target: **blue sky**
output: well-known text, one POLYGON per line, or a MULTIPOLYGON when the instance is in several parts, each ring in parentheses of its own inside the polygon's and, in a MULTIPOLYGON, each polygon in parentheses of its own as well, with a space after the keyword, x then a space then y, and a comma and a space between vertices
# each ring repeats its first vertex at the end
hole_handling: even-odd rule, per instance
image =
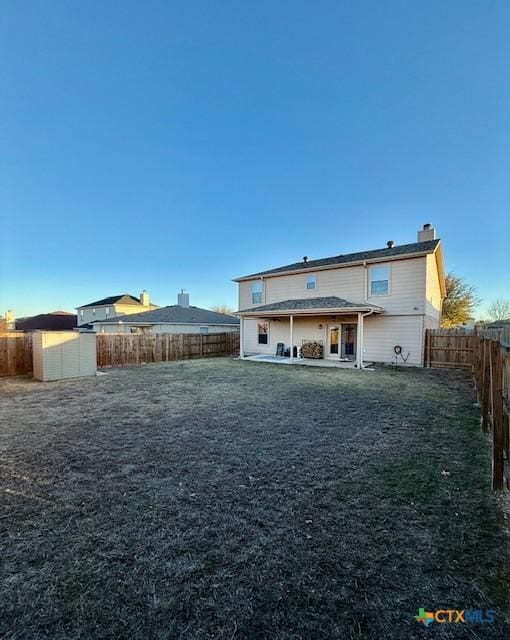
POLYGON ((18 316, 74 307, 107 295, 148 289, 158 304, 174 304, 178 289, 185 288, 196 306, 238 302, 233 277, 295 261, 384 246, 389 238, 399 243, 414 242, 419 226, 432 221, 444 243, 446 266, 476 286, 485 305, 498 296, 510 297, 510 152, 510 3, 505 1, 271 2, 3 2, 0 18, 0 313, 11 307, 18 316))

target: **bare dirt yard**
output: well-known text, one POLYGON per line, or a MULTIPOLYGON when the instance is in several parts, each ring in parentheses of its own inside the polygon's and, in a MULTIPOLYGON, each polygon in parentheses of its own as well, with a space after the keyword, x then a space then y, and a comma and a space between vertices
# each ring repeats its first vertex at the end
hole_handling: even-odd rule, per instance
POLYGON ((106 376, 45 384, 22 378, 0 380, 0 637, 4 639, 222 639, 439 638, 508 638, 508 545, 500 499, 490 493, 490 440, 481 433, 471 385, 466 375, 451 371, 379 369, 375 372, 271 365, 220 358, 109 370, 106 376), (427 629, 414 620, 419 609, 495 609, 495 624, 433 624, 427 629))

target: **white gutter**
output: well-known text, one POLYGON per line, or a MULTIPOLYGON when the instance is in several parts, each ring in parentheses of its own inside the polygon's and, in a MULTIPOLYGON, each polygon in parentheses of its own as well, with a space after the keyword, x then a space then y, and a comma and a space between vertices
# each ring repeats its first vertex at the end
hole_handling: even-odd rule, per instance
MULTIPOLYGON (((366 311, 366 307, 352 307, 348 308, 338 308, 334 309, 330 308, 298 309, 286 309, 266 311, 262 310, 254 310, 238 311, 233 314, 240 317, 245 316, 263 317, 264 316, 289 316, 291 312, 294 315, 351 315, 357 313, 362 313, 366 311)), ((378 307, 370 310, 367 314, 368 315, 375 313, 382 313, 385 309, 378 307)))

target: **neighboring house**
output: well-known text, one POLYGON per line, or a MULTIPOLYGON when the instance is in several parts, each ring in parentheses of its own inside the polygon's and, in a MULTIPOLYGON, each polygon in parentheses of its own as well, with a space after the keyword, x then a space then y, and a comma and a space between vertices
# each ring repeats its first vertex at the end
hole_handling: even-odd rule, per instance
POLYGON ((396 346, 401 347, 402 355, 408 364, 423 365, 425 328, 439 328, 442 304, 445 294, 442 246, 432 226, 427 223, 419 233, 417 243, 396 246, 391 240, 385 248, 315 260, 308 260, 238 278, 239 288, 239 310, 236 314, 241 318, 241 356, 259 354, 276 354, 278 343, 299 349, 306 343, 318 343, 325 358, 354 361, 359 368, 365 362, 394 362, 396 346))
POLYGON ((485 328, 494 329, 505 329, 509 327, 510 327, 510 319, 502 319, 504 320, 499 320, 487 323, 484 323, 485 328))
POLYGON ((77 315, 63 311, 56 311, 46 314, 40 314, 35 316, 16 319, 16 330, 29 331, 43 330, 50 331, 72 330, 77 327, 77 315))
POLYGON ((239 319, 233 316, 219 313, 189 305, 189 297, 187 293, 181 292, 178 296, 178 304, 159 308, 155 310, 117 318, 113 320, 105 320, 93 322, 92 326, 96 332, 105 333, 208 333, 239 332, 239 319))
POLYGON ((108 320, 130 314, 134 314, 159 308, 158 306, 150 303, 149 293, 144 290, 138 298, 129 294, 123 294, 109 297, 77 307, 78 317, 78 326, 82 326, 90 324, 98 320, 108 320))
POLYGON ((0 331, 5 332, 14 330, 15 324, 14 314, 12 310, 8 310, 4 316, 0 316, 0 331))

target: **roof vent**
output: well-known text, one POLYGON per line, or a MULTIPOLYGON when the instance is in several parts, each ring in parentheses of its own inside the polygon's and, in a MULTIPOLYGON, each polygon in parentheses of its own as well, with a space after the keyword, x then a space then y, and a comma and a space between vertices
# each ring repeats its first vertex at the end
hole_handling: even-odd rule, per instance
POLYGON ((303 258, 303 262, 306 263, 308 262, 308 256, 304 256, 303 258))
POLYGON ((391 249, 395 246, 395 242, 392 240, 390 240, 387 242, 387 246, 390 250, 391 249))

